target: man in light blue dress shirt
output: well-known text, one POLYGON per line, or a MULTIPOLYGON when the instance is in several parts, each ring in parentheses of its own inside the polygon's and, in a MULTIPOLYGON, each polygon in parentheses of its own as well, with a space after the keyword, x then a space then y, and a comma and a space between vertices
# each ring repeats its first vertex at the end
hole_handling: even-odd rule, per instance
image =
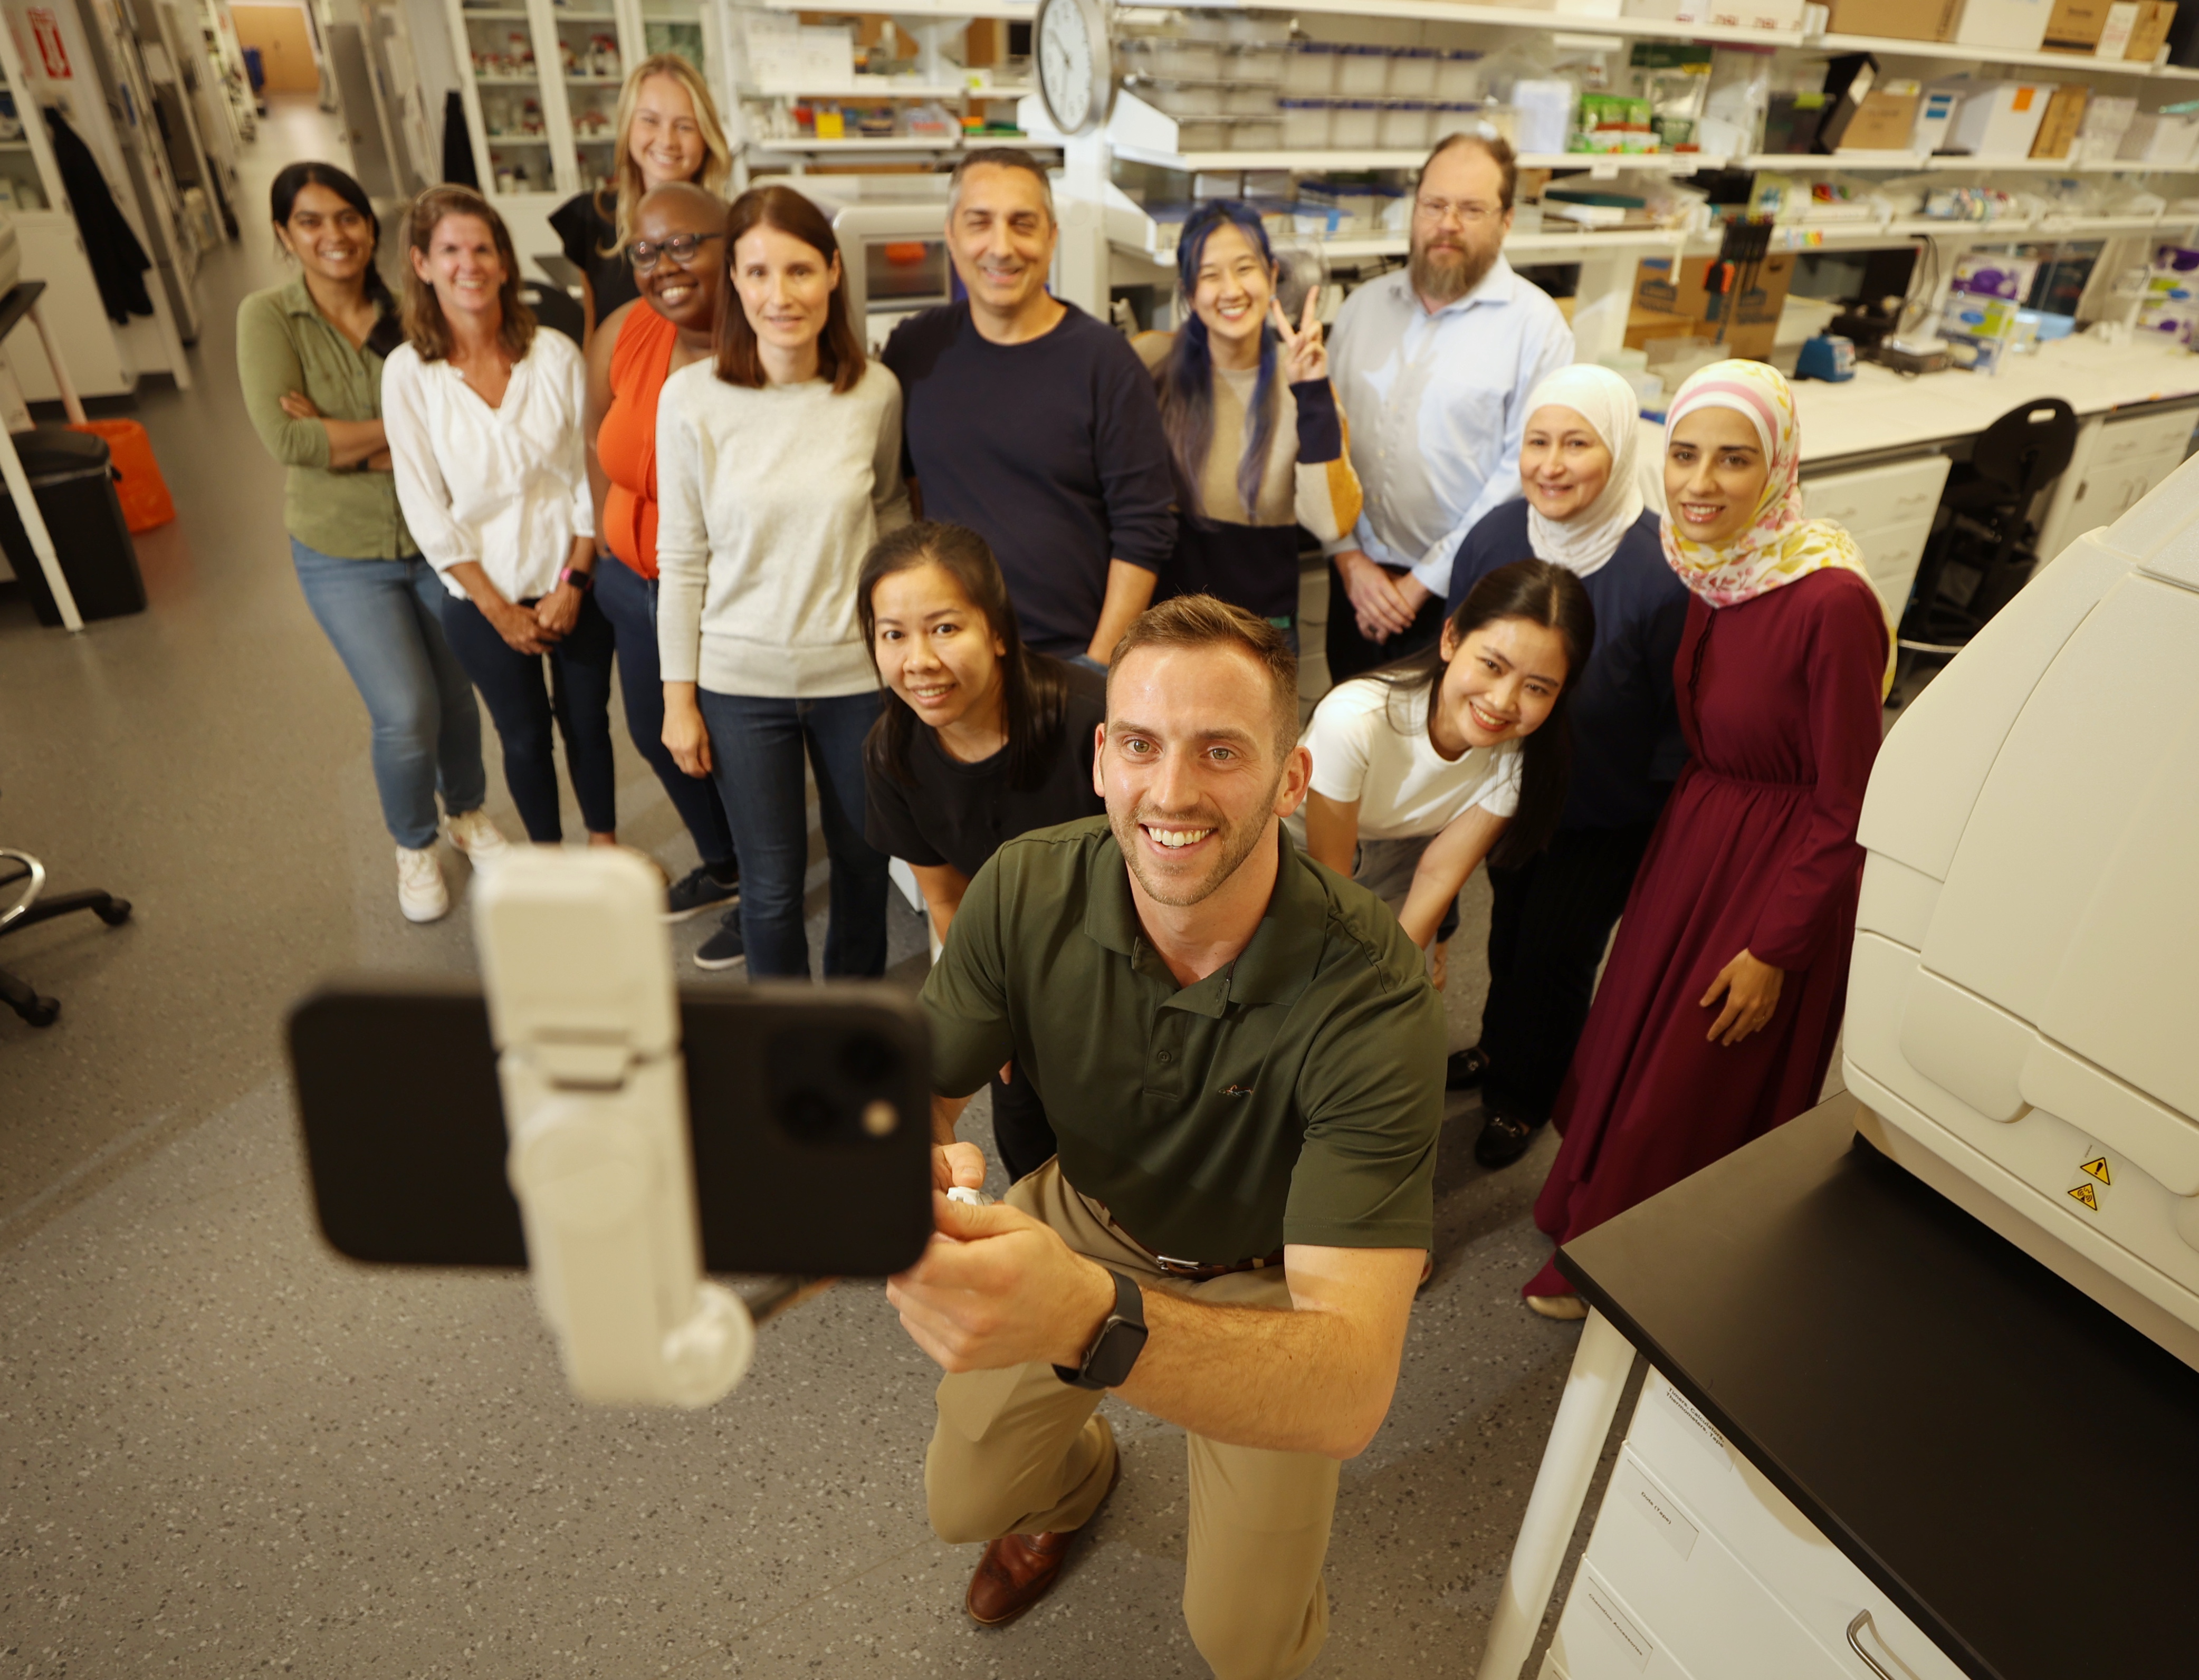
POLYGON ((1545 376, 1574 360, 1574 339, 1555 303, 1539 288, 1515 274, 1501 253, 1512 222, 1516 163, 1506 142, 1461 134, 1444 139, 1424 165, 1416 186, 1408 266, 1361 287, 1345 300, 1331 336, 1330 364, 1348 420, 1350 458, 1365 492, 1365 512, 1350 535, 1329 547, 1333 565, 1327 647, 1331 678, 1339 681, 1432 642, 1438 631, 1453 558, 1467 532, 1491 508, 1521 493, 1517 466, 1527 396, 1545 376))

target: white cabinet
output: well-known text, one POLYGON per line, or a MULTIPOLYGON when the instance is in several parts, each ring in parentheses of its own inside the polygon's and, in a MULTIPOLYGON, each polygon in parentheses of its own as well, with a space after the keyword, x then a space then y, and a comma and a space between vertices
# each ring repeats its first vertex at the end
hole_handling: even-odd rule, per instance
POLYGON ((1649 1374, 1543 1672, 1566 1680, 1630 1680, 1669 1675, 1702 1680, 1876 1680, 1874 1670, 1921 1680, 1962 1680, 1962 1671, 1697 1412, 1658 1372, 1649 1374))
POLYGON ((2074 457, 2054 494, 2037 548, 2042 569, 2084 533, 2111 524, 2176 470, 2189 452, 2195 422, 2199 422, 2199 409, 2187 406, 2120 417, 2097 418, 2082 428, 2074 457))
POLYGON ((1891 620, 1898 623, 1907 608, 1914 579, 1927 544, 1951 464, 1946 457, 1935 454, 1853 471, 1805 478, 1801 489, 1807 516, 1831 520, 1846 528, 1862 552, 1867 572, 1881 596, 1891 620))

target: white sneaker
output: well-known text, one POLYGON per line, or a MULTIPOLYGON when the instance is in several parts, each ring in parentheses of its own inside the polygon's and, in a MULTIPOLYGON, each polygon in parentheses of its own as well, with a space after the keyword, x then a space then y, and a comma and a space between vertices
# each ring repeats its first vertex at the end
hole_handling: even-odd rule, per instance
POLYGON ((399 899, 402 915, 413 923, 425 923, 440 919, 449 912, 451 900, 434 849, 416 849, 401 847, 396 849, 399 874, 399 899))
POLYGON ((510 843, 502 835, 483 808, 479 808, 445 819, 444 831, 451 844, 465 855, 478 871, 490 869, 510 855, 510 843))

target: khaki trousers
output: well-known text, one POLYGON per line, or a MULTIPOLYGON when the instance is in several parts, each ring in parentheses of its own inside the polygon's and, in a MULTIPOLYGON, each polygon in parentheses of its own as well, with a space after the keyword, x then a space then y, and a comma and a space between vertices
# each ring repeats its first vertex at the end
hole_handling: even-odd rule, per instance
MULTIPOLYGON (((1190 1511, 1183 1609, 1194 1644, 1221 1680, 1290 1680, 1310 1665, 1326 1640, 1328 1607, 1321 1574, 1338 1486, 1339 1463, 1322 1455, 1225 1445, 1188 1433, 1190 1511)), ((1083 1525, 1110 1488, 1118 1457, 1111 1427, 1094 1412, 1100 1395, 1063 1383, 1047 1364, 946 1376, 937 1389, 938 1422, 926 1457, 925 1484, 930 1523, 948 1543, 989 1542, 1009 1532, 1059 1532, 1083 1525)), ((1076 1251, 1134 1276, 1143 1289, 1162 1288, 1207 1303, 1287 1308, 1291 1303, 1281 1269, 1234 1274, 1195 1286, 1168 1278, 1099 1205, 1075 1192, 1052 1162, 1010 1188, 1005 1199, 1056 1230, 1076 1251)))

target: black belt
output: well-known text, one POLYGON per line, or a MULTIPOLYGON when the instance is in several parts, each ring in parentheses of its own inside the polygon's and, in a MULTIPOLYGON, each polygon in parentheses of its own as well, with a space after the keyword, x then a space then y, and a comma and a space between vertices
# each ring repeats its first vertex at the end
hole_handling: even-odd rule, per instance
POLYGON ((1197 1263, 1158 1255, 1153 1257, 1158 1267, 1168 1276, 1191 1281, 1205 1281, 1228 1275, 1282 1266, 1286 1251, 1280 1248, 1269 1255, 1225 1263, 1197 1263))

